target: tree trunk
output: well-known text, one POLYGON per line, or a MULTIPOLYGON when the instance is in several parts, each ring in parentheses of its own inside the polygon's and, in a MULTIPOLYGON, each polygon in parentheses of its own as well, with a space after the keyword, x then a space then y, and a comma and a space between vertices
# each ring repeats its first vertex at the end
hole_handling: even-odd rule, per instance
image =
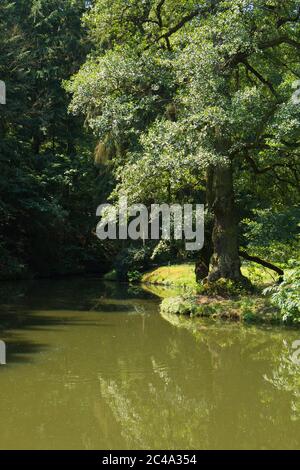
POLYGON ((214 214, 214 224, 212 236, 213 248, 213 256, 211 257, 208 281, 213 282, 221 278, 229 279, 235 281, 241 281, 244 279, 240 269, 241 265, 239 256, 238 237, 238 227, 235 212, 232 169, 231 165, 218 165, 214 171, 214 183, 213 188, 214 196, 212 209, 214 214))

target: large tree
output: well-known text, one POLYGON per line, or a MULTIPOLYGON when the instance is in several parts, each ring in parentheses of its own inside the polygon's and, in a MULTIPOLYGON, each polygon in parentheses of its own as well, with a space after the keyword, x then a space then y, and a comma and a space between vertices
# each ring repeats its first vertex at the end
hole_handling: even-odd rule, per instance
MULTIPOLYGON (((119 189, 136 194, 137 177, 129 177, 133 171, 143 181, 143 167, 170 158, 175 167, 187 168, 192 176, 206 179, 206 200, 208 212, 213 215, 212 246, 213 255, 210 260, 208 278, 213 281, 222 278, 241 281, 239 239, 234 187, 237 180, 252 172, 258 177, 269 173, 271 180, 287 185, 287 189, 297 188, 299 171, 299 105, 292 100, 293 84, 300 74, 299 62, 300 50, 300 11, 297 1, 238 0, 174 1, 169 0, 127 1, 119 0, 112 3, 105 0, 97 0, 85 19, 94 43, 94 52, 70 84, 69 89, 74 93, 72 105, 73 112, 83 112, 100 141, 101 154, 114 158, 121 168, 119 189)), ((147 180, 143 185, 149 188, 151 181, 147 180)))

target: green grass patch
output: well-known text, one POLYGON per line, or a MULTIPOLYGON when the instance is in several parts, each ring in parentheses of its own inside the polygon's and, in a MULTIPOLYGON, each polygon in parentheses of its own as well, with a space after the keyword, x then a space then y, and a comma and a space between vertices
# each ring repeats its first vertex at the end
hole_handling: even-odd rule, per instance
MULTIPOLYGON (((196 291, 199 286, 196 282, 195 271, 195 263, 186 263, 184 264, 178 264, 167 266, 162 266, 155 269, 142 275, 141 282, 148 284, 180 287, 192 289, 196 291)), ((266 268, 249 263, 245 263, 242 267, 242 274, 249 279, 255 286, 263 288, 275 282, 278 277, 274 272, 266 268)))
POLYGON ((151 271, 152 272, 145 273, 142 277, 141 282, 147 284, 160 285, 193 289, 196 290, 197 285, 195 275, 195 267, 194 263, 188 263, 186 264, 179 264, 168 266, 162 266, 151 271))

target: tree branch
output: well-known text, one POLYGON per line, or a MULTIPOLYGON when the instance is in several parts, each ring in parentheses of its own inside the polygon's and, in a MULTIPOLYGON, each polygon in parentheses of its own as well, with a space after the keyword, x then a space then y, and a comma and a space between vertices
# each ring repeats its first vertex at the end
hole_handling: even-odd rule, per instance
POLYGON ((281 278, 284 274, 284 271, 280 268, 277 266, 273 264, 268 261, 262 259, 256 256, 252 256, 247 253, 247 252, 243 250, 239 250, 239 256, 249 261, 251 261, 261 265, 269 269, 275 271, 281 278))
POLYGON ((300 49, 300 43, 290 38, 290 37, 286 35, 284 36, 280 36, 269 41, 262 43, 258 44, 259 48, 263 50, 280 45, 285 43, 293 46, 297 48, 298 49, 300 49))
POLYGON ((275 168, 279 167, 286 168, 286 165, 279 163, 275 163, 266 167, 262 168, 259 168, 254 159, 249 156, 250 155, 246 153, 244 156, 245 158, 252 168, 255 174, 263 174, 275 169, 275 168))
POLYGON ((272 83, 266 79, 256 70, 252 67, 246 59, 243 62, 243 63, 248 70, 254 75, 265 85, 269 88, 271 92, 276 98, 277 100, 278 96, 276 91, 274 88, 272 83))
POLYGON ((163 27, 163 23, 161 15, 161 11, 163 6, 165 2, 165 0, 160 0, 156 8, 156 14, 158 21, 158 23, 161 29, 163 27))
POLYGON ((277 23, 277 27, 279 28, 289 22, 296 22, 300 20, 300 7, 298 7, 298 10, 296 16, 292 17, 283 17, 278 19, 277 23))
POLYGON ((162 39, 166 39, 170 37, 171 35, 175 33, 179 30, 187 23, 197 16, 201 10, 202 9, 198 8, 197 9, 193 11, 187 15, 182 18, 177 24, 172 27, 165 33, 158 38, 158 40, 162 39))

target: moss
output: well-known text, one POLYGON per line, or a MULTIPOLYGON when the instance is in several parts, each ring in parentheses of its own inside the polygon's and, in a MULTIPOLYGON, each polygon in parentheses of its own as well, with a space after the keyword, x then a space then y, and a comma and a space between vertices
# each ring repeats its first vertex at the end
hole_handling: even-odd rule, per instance
POLYGON ((176 296, 178 297, 173 297, 167 298, 162 301, 161 308, 162 309, 168 313, 182 315, 187 315, 192 316, 190 315, 196 314, 196 306, 193 301, 189 299, 189 300, 184 298, 180 296, 176 296))
POLYGON ((208 317, 214 319, 226 319, 250 323, 259 323, 280 324, 280 318, 279 311, 270 305, 269 299, 259 296, 251 295, 253 296, 243 296, 234 299, 228 298, 201 296, 196 296, 192 298, 185 296, 178 296, 164 299, 161 304, 161 313, 181 315, 192 317, 208 317))

